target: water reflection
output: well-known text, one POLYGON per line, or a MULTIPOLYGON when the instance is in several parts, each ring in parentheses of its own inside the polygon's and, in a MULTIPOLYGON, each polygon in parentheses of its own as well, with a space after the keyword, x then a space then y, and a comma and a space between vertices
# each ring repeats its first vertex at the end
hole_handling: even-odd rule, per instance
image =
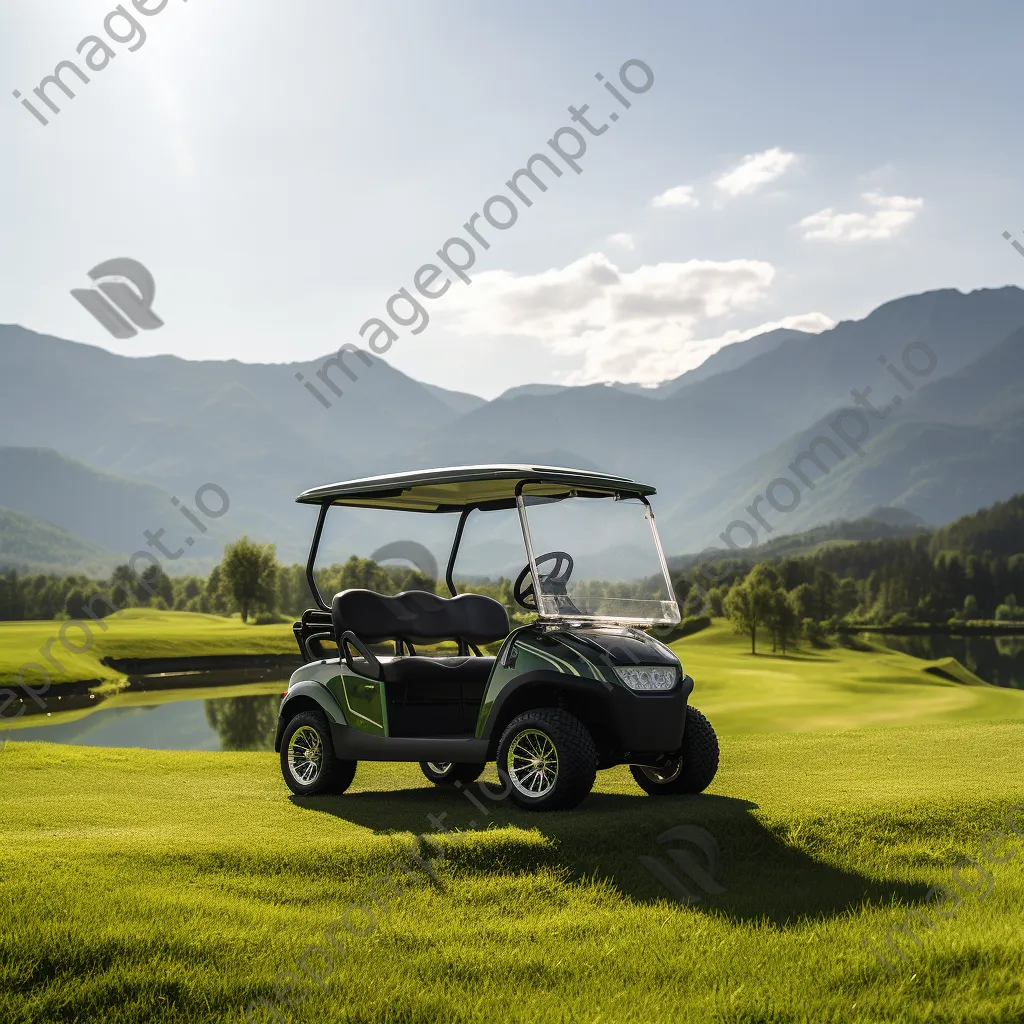
POLYGON ((869 634, 871 639, 879 640, 891 648, 916 657, 931 660, 952 656, 982 680, 1000 686, 1024 689, 1024 636, 973 636, 961 637, 938 634, 903 636, 884 634, 869 634))
POLYGON ((26 715, 3 732, 3 738, 11 742, 38 741, 87 746, 179 750, 269 751, 273 749, 282 684, 273 685, 275 692, 198 698, 194 690, 164 691, 158 695, 141 693, 123 694, 91 702, 89 706, 69 707, 82 701, 50 701, 47 705, 48 714, 26 715))
POLYGON ((234 697, 205 700, 205 713, 207 721, 220 737, 222 751, 273 750, 280 702, 279 696, 234 697))

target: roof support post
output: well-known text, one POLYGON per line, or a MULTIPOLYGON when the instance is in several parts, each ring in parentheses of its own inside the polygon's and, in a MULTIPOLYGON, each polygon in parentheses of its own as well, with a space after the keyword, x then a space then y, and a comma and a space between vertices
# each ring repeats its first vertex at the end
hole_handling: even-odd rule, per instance
POLYGON ((457 596, 457 591, 453 579, 453 572, 455 563, 461 542, 466 522, 473 507, 467 507, 461 513, 457 527, 452 548, 447 566, 445 579, 449 590, 452 596, 457 596))
POLYGON ((314 565, 328 511, 331 506, 329 502, 324 502, 321 507, 312 542, 306 568, 306 577, 308 585, 314 599, 322 610, 329 611, 329 608, 321 596, 314 577, 314 565))

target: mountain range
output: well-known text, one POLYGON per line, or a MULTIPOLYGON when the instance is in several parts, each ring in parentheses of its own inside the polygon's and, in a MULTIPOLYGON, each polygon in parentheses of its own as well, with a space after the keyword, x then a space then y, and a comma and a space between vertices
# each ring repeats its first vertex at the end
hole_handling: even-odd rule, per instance
MULTIPOLYGON (((869 434, 807 487, 794 511, 781 515, 762 505, 772 529, 759 529, 761 542, 838 519, 860 519, 879 507, 899 508, 936 526, 1024 489, 1024 290, 1009 287, 964 293, 947 289, 895 299, 858 321, 844 321, 819 335, 780 329, 723 348, 696 369, 659 385, 532 385, 510 389, 493 401, 413 380, 378 357, 346 358, 357 380, 331 373, 341 396, 316 383, 331 405, 326 409, 299 381, 314 382, 323 361, 282 364, 184 360, 168 356, 128 358, 12 325, 0 327, 0 506, 51 525, 112 553, 144 548, 143 531, 164 528, 177 544, 190 528, 171 499, 195 510, 195 490, 210 482, 230 495, 230 512, 206 523, 207 530, 169 572, 214 564, 225 541, 242 534, 277 542, 281 560, 303 560, 315 510, 292 504, 299 490, 334 480, 441 465, 498 462, 568 465, 627 475, 656 485, 659 525, 668 553, 678 554, 715 543, 731 521, 752 516, 746 509, 795 459, 841 415, 855 416, 852 388, 882 408, 900 398, 883 420, 868 416, 869 434), (908 350, 914 365, 935 364, 926 375, 914 376, 901 359, 908 350), (898 383, 894 367, 913 390, 898 383)), ((364 556, 402 529, 353 510, 346 513, 337 545, 364 556)), ((0 518, 0 560, 8 558, 30 525, 11 516, 0 518)), ((476 539, 473 572, 482 567, 490 537, 485 530, 476 539)), ((442 554, 453 523, 428 528, 442 554)))

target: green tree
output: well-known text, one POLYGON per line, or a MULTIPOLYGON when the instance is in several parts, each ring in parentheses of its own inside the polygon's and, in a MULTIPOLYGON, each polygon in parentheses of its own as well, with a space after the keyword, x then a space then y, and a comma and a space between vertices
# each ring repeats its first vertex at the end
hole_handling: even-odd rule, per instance
POLYGON ((244 536, 237 541, 226 546, 220 566, 220 574, 227 590, 241 614, 243 622, 247 621, 251 611, 258 609, 270 612, 276 607, 276 587, 277 577, 276 546, 272 544, 259 544, 244 536))
POLYGON ((229 614, 231 603, 231 596, 226 585, 220 565, 214 567, 204 585, 198 600, 198 610, 207 614, 229 614))
POLYGON ((815 570, 813 585, 816 601, 815 617, 820 623, 836 614, 836 599, 838 584, 835 574, 818 566, 815 570))
POLYGON ((172 581, 158 564, 148 566, 143 572, 141 579, 144 585, 142 589, 144 594, 155 602, 162 599, 166 607, 172 607, 174 602, 172 581))
POLYGON ((995 617, 997 621, 1016 621, 1024 618, 1024 610, 1018 606, 1016 598, 1014 594, 1008 594, 1003 603, 998 606, 995 611, 995 617))
POLYGON ((791 591, 790 596, 798 615, 801 620, 819 621, 816 617, 817 603, 813 587, 808 583, 802 583, 791 591))
POLYGON ((783 654, 787 654, 788 646, 799 636, 801 620, 797 613, 795 604, 790 594, 781 588, 771 591, 770 616, 773 635, 783 654))
POLYGON ((719 585, 710 588, 708 592, 708 603, 709 607, 708 612, 713 617, 722 617, 725 615, 724 604, 729 588, 719 585))
POLYGON ((839 618, 843 618, 854 612, 859 604, 858 586, 855 580, 850 577, 845 577, 840 580, 836 593, 835 606, 835 613, 839 618))
POLYGON ((738 632, 745 633, 751 637, 751 653, 756 655, 757 628, 769 624, 774 591, 778 586, 778 575, 769 566, 757 565, 743 581, 731 587, 724 603, 724 610, 738 632), (774 577, 775 587, 771 586, 774 577))

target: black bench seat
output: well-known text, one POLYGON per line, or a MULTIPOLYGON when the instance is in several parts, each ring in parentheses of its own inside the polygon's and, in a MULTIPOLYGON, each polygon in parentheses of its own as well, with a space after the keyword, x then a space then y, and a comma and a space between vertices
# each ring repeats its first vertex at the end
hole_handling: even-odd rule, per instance
MULTIPOLYGON (((393 597, 362 589, 351 589, 336 595, 332 604, 332 622, 337 642, 349 631, 366 645, 398 640, 409 645, 456 641, 461 649, 504 639, 511 630, 507 612, 500 603, 482 595, 466 594, 447 599, 425 591, 408 591, 393 597)), ((457 735, 472 734, 494 662, 494 657, 465 655, 436 657, 414 654, 377 657, 384 684, 390 736, 457 735)), ((355 671, 374 678, 376 670, 365 658, 351 657, 350 665, 355 671)))

